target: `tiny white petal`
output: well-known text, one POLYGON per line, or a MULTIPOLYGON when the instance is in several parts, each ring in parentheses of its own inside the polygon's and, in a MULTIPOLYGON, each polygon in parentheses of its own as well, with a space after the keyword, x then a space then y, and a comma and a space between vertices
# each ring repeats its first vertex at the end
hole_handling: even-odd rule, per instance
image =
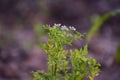
POLYGON ((68 26, 63 25, 62 27, 61 25, 61 30, 66 30, 66 31, 70 30, 66 27, 68 26))
POLYGON ((72 26, 68 27, 71 29, 69 30, 74 30, 75 32, 76 28, 72 26))

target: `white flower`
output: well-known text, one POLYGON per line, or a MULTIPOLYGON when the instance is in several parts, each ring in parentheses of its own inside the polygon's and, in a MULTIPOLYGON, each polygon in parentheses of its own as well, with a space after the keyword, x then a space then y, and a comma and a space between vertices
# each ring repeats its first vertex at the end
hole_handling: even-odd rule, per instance
POLYGON ((62 25, 60 24, 56 24, 56 23, 53 25, 58 27, 62 25))
POLYGON ((70 30, 74 30, 75 32, 76 28, 72 26, 71 26, 69 28, 70 30))
POLYGON ((62 27, 61 25, 61 30, 64 30, 68 31, 70 30, 66 27, 68 26, 63 25, 62 27))

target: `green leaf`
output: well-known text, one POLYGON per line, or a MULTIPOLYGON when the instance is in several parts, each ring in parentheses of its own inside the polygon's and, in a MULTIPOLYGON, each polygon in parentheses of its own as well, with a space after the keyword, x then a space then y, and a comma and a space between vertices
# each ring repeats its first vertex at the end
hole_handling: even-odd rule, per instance
POLYGON ((88 45, 85 45, 83 51, 82 51, 84 55, 88 54, 88 45))

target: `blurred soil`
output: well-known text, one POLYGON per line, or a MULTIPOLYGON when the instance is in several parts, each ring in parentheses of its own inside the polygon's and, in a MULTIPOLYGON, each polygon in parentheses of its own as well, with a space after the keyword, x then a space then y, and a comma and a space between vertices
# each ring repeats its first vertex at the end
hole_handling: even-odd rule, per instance
MULTIPOLYGON (((101 15, 110 11, 117 10, 115 9, 120 9, 120 0, 67 0, 58 0, 54 1, 50 0, 42 0, 38 2, 37 0, 34 1, 30 0, 0 0, 0 53, 0 80, 30 80, 32 73, 30 72, 35 71, 39 69, 46 70, 47 70, 46 62, 47 60, 47 55, 44 54, 43 51, 39 49, 39 44, 36 40, 35 33, 33 30, 34 28, 34 24, 37 22, 44 24, 48 24, 52 25, 55 23, 62 23, 60 24, 75 26, 81 33, 86 32, 90 29, 92 24, 91 25, 90 19, 91 21, 91 16, 93 16, 97 14, 101 15)), ((120 72, 120 63, 115 63, 114 61, 116 49, 118 45, 118 42, 120 42, 120 27, 119 29, 120 23, 120 17, 118 16, 114 16, 104 23, 99 32, 99 33, 94 36, 89 43, 89 55, 92 56, 97 59, 97 61, 101 63, 101 70, 100 75, 94 80, 119 80, 120 72)), ((76 42, 73 43, 75 48, 80 48, 83 44, 76 41, 76 42)))

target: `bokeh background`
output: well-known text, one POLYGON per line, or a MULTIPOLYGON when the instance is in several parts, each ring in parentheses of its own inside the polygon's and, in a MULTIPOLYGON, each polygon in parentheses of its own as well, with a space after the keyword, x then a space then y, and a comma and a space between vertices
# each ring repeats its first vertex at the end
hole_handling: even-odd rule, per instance
MULTIPOLYGON (((39 41, 41 40, 36 37, 35 27, 41 25, 45 24, 54 25, 54 23, 59 23, 63 25, 72 26, 73 26, 79 31, 82 33, 88 33, 91 29, 95 20, 96 16, 101 16, 108 13, 112 12, 116 10, 120 10, 120 0, 0 0, 0 80, 29 80, 32 76, 32 71, 35 71, 39 69, 46 70, 47 66, 46 65, 47 57, 39 48, 39 41)), ((95 80, 119 80, 120 72, 120 52, 118 47, 120 43, 120 15, 114 15, 104 22, 101 26, 98 31, 90 40, 88 44, 89 48, 89 55, 94 57, 102 66, 100 67, 101 71, 98 77, 95 78, 95 80), (116 62, 116 58, 117 56, 118 60, 116 62)), ((74 42, 74 47, 79 48, 80 48, 82 44, 78 42, 74 42)), ((46 41, 46 37, 44 37, 41 39, 46 41)))

